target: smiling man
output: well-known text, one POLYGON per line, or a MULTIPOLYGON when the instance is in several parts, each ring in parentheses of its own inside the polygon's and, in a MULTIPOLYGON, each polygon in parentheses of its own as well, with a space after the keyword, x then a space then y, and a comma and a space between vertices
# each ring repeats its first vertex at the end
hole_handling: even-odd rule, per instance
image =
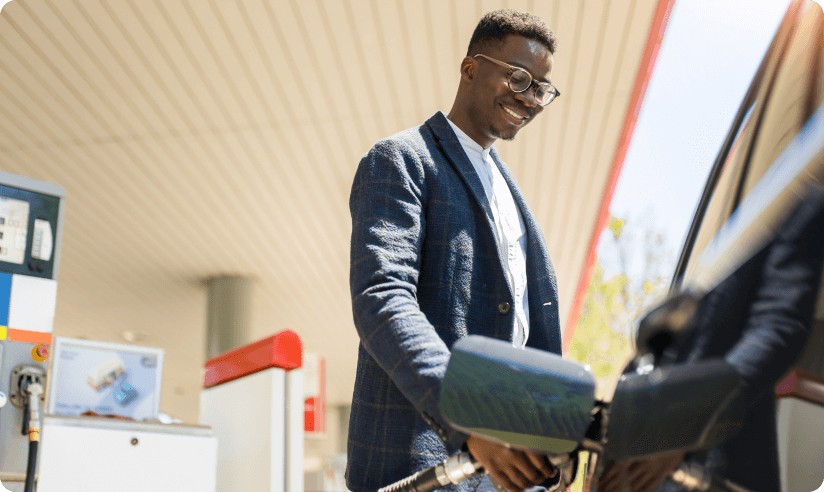
MULTIPOLYGON (((354 321, 361 341, 349 429, 347 487, 354 492, 371 492, 437 463, 464 446, 507 490, 514 492, 552 481, 556 473, 542 456, 514 450, 456 431, 443 419, 439 407, 439 393, 453 342, 471 333, 510 341, 516 348, 528 346, 560 354, 561 343, 555 275, 541 231, 508 167, 503 163, 492 145, 498 139, 512 139, 560 94, 550 83, 557 37, 538 16, 512 10, 499 10, 485 15, 476 27, 460 67, 460 81, 454 103, 447 117, 440 111, 421 125, 378 142, 361 160, 351 189, 350 206, 352 221, 350 280, 354 321)), ((494 490, 488 478, 477 478, 458 485, 457 490, 494 490)))

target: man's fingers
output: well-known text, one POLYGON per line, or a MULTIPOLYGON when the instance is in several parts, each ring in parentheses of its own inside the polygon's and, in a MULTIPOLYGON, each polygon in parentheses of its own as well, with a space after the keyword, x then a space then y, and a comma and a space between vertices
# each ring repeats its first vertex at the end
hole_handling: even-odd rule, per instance
POLYGON ((598 488, 599 492, 624 492, 625 488, 628 484, 627 477, 627 468, 628 464, 623 463, 621 464, 612 464, 600 478, 598 484, 598 488))
POLYGON ((487 462, 484 466, 485 471, 491 476, 495 478, 508 492, 522 492, 527 488, 531 487, 531 485, 524 487, 523 484, 526 480, 514 465, 511 451, 504 449, 489 457, 487 462))
POLYGON ((659 463, 654 462, 647 465, 643 464, 631 472, 629 482, 632 486, 632 492, 652 491, 657 484, 664 479, 666 475, 659 463))
POLYGON ((489 475, 497 480, 504 487, 511 492, 518 492, 532 487, 541 483, 547 478, 555 476, 558 472, 543 456, 529 452, 513 450, 492 442, 471 435, 467 440, 467 447, 474 458, 478 460, 489 475))
POLYGON ((548 459, 542 455, 529 452, 525 452, 526 456, 535 470, 537 470, 541 475, 543 480, 554 476, 557 472, 556 468, 550 464, 548 459))
POLYGON ((635 463, 630 466, 628 479, 632 487, 632 492, 652 492, 657 486, 661 482, 666 479, 683 459, 684 453, 679 452, 666 455, 635 463))
POLYGON ((524 489, 520 487, 516 484, 501 470, 496 469, 494 472, 487 470, 487 473, 493 477, 509 492, 523 492, 524 489))
POLYGON ((523 491, 543 482, 544 479, 541 473, 533 467, 531 462, 522 452, 508 450, 497 456, 494 460, 495 478, 511 492, 523 491))
MULTIPOLYGON (((659 466, 655 459, 632 463, 628 468, 628 474, 627 478, 629 482, 634 485, 639 484, 639 481, 643 480, 650 475, 654 475, 659 466)), ((633 491, 637 488, 633 487, 633 491)))
POLYGON ((539 483, 543 482, 543 479, 538 479, 537 483, 531 476, 536 476, 539 474, 534 470, 530 470, 525 473, 519 466, 516 465, 511 467, 507 471, 510 480, 517 486, 518 490, 526 490, 539 483))
POLYGON ((516 492, 516 487, 509 479, 506 475, 488 472, 490 476, 494 478, 507 492, 516 492))
POLYGON ((667 456, 662 464, 662 478, 658 482, 650 484, 650 491, 657 487, 657 484, 664 480, 664 479, 669 478, 679 465, 684 459, 686 454, 683 452, 677 452, 667 456))
POLYGON ((511 468, 513 473, 517 473, 517 475, 509 475, 515 483, 523 484, 524 488, 529 488, 544 481, 545 478, 541 469, 546 467, 542 462, 540 468, 535 466, 527 453, 520 451, 512 451, 511 468))
POLYGON ((662 481, 668 477, 669 473, 659 468, 653 473, 648 474, 640 478, 637 485, 633 489, 634 492, 653 492, 662 481))

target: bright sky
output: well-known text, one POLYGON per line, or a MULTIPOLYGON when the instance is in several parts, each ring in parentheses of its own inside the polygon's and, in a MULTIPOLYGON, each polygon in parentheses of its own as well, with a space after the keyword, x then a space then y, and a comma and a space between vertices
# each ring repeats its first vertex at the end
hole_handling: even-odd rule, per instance
MULTIPOLYGON (((678 257, 707 176, 753 76, 768 47, 789 4, 789 0, 676 0, 653 75, 650 82, 636 128, 611 205, 612 215, 628 220, 628 226, 635 237, 637 257, 631 259, 628 267, 631 277, 642 273, 641 244, 643 233, 650 228, 664 233, 674 262, 678 257)), ((614 243, 607 229, 601 239, 598 253, 608 277, 618 272, 614 243)))

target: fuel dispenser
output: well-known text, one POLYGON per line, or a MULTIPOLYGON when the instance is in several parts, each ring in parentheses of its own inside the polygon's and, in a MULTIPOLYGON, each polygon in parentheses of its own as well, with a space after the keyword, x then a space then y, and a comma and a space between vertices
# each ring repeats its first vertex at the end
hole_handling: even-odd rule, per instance
POLYGON ((0 481, 25 482, 25 492, 33 490, 37 453, 42 423, 42 409, 48 377, 48 366, 56 299, 58 266, 65 191, 58 185, 0 172, 0 481))

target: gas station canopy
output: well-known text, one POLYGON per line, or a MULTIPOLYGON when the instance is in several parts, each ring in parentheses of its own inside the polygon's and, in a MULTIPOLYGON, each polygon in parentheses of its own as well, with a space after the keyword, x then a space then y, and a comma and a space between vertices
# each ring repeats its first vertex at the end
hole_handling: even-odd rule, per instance
POLYGON ((559 279, 561 322, 567 322, 624 133, 626 120, 650 32, 659 0, 566 1, 372 0, 16 0, 5 5, 0 16, 0 170, 62 185, 67 195, 54 335, 162 347, 166 354, 162 411, 185 420, 196 421, 206 332, 206 278, 235 274, 253 279, 251 322, 255 340, 289 328, 299 334, 307 351, 323 354, 327 362, 327 397, 330 404, 350 402, 359 340, 353 327, 348 286, 349 190, 359 158, 379 139, 422 122, 438 110, 449 112, 458 82, 458 68, 479 16, 501 6, 534 12, 547 21, 559 38, 552 79, 563 95, 513 141, 495 144, 512 170, 543 229, 559 279))

